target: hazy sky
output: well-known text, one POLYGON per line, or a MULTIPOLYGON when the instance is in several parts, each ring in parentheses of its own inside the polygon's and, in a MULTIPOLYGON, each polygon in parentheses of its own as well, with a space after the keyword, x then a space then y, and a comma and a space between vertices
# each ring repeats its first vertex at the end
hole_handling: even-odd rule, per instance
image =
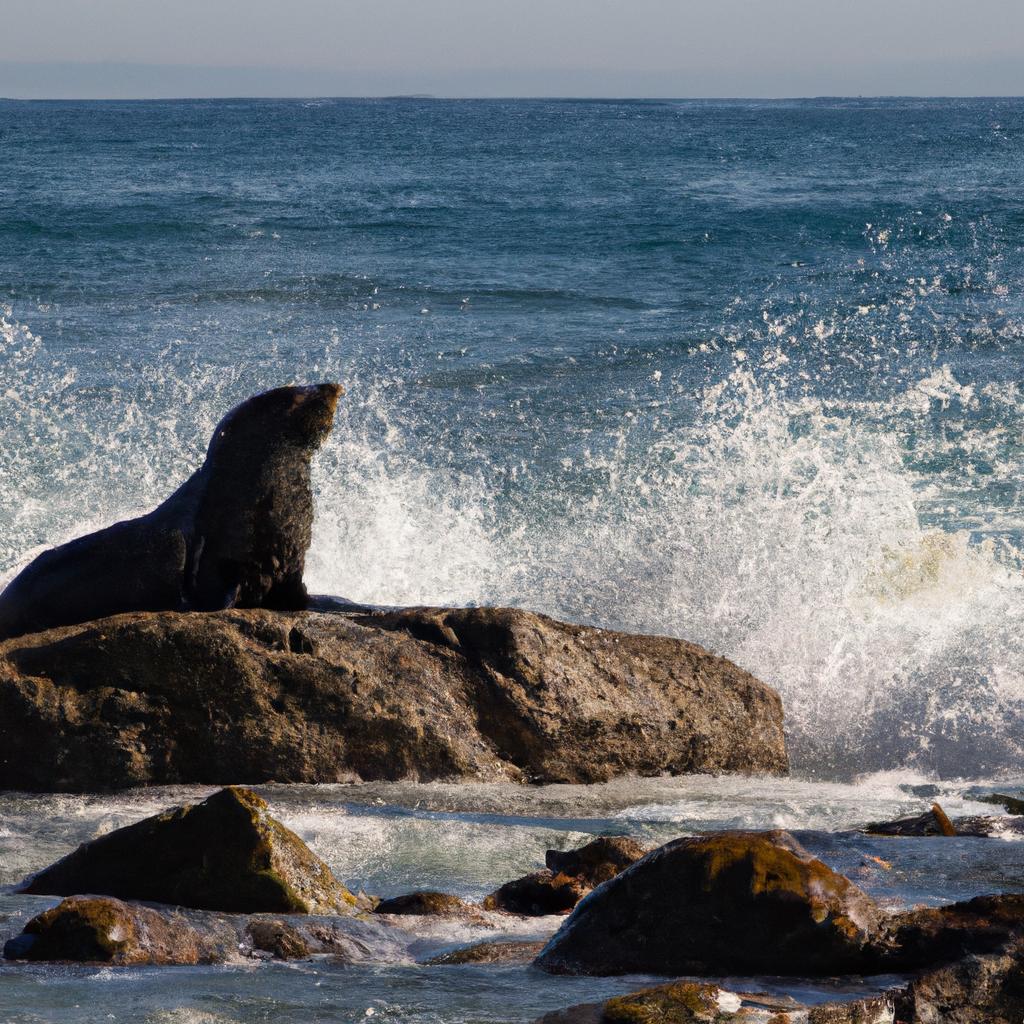
POLYGON ((912 94, 925 95, 1024 95, 1024 0, 503 0, 135 0, 0 0, 0 96, 69 97, 376 95, 413 92, 463 96, 775 96, 912 94))

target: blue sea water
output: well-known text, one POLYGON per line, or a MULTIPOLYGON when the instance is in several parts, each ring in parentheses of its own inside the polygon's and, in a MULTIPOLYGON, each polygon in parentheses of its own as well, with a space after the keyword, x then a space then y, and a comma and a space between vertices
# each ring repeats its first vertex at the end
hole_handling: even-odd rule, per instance
POLYGON ((944 775, 984 774, 1021 765, 1024 700, 1021 340, 1024 326, 1024 100, 518 102, 398 100, 0 103, 0 304, 0 579, 40 548, 157 502, 197 465, 213 423, 236 399, 281 382, 337 377, 348 387, 334 435, 317 466, 318 518, 308 574, 313 588, 380 603, 506 602, 610 626, 686 636, 730 657, 782 690, 796 768, 829 776, 905 765, 944 775))

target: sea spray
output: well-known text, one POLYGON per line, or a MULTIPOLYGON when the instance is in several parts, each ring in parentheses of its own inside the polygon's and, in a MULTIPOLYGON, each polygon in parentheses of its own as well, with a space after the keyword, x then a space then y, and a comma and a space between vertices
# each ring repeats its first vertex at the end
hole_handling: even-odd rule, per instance
MULTIPOLYGON (((416 379, 357 367, 336 337, 291 374, 340 377, 349 384, 335 431, 316 465, 317 516, 308 572, 311 589, 376 603, 507 603, 609 627, 684 636, 730 657, 781 690, 795 771, 831 775, 903 765, 947 775, 983 775, 1020 765, 1024 711, 1024 641, 1018 628, 1024 586, 1018 551, 1008 539, 938 526, 919 511, 935 505, 936 482, 912 468, 906 437, 925 435, 915 448, 940 443, 931 430, 935 405, 970 402, 973 414, 1020 414, 1003 396, 976 395, 942 365, 887 402, 866 403, 791 393, 785 361, 770 355, 755 365, 734 355, 723 376, 695 390, 682 375, 659 374, 644 397, 602 429, 566 431, 558 460, 547 452, 503 462, 483 430, 509 428, 482 398, 476 448, 467 446, 466 411, 424 424, 416 379)), ((6 310, 3 321, 5 416, 2 432, 3 571, 8 576, 38 548, 155 504, 199 462, 208 434, 225 407, 283 374, 273 353, 230 374, 205 364, 185 347, 171 347, 113 387, 91 385, 6 310)), ((513 401, 513 425, 540 441, 545 425, 537 416, 519 416, 513 401)))

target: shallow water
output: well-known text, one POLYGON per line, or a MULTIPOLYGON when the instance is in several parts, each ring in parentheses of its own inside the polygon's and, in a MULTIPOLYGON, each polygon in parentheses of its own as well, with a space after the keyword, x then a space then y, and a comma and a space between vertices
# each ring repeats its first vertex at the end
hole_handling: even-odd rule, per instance
MULTIPOLYGON (((891 908, 940 903, 993 891, 1024 891, 1024 841, 996 839, 891 839, 864 836, 853 830, 867 822, 919 811, 937 797, 950 814, 992 812, 974 798, 993 789, 988 783, 929 783, 917 777, 892 773, 843 784, 796 779, 770 780, 736 778, 624 779, 600 786, 548 786, 405 784, 255 787, 269 801, 272 812, 298 833, 350 887, 383 896, 429 887, 477 900, 502 882, 542 866, 545 849, 574 847, 599 834, 630 835, 651 844, 709 829, 782 827, 792 830, 812 852, 891 908)), ((561 917, 511 922, 495 917, 487 928, 452 922, 408 919, 397 937, 376 946, 377 963, 341 966, 323 960, 297 964, 250 964, 204 969, 112 969, 0 966, 0 1021, 223 1021, 376 1019, 412 1022, 529 1022, 546 1010, 629 990, 649 979, 565 979, 520 967, 427 967, 415 962, 485 938, 543 939, 558 927, 561 917)), ((12 894, 11 886, 84 841, 173 804, 203 798, 211 788, 170 787, 105 796, 0 794, 0 902, 0 939, 16 933, 27 918, 57 900, 12 894)), ((892 977, 829 983, 771 978, 732 980, 735 987, 785 992, 813 1001, 886 988, 892 977)))

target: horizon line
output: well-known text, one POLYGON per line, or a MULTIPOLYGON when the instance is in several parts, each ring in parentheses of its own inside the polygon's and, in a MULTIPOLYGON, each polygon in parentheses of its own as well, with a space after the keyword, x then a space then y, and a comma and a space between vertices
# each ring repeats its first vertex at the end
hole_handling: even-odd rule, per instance
POLYGON ((127 97, 107 96, 61 96, 35 97, 0 96, 0 103, 102 103, 275 101, 280 102, 327 101, 352 102, 366 100, 395 101, 544 102, 795 102, 878 100, 1024 100, 1024 94, 981 94, 871 93, 854 94, 697 96, 657 95, 559 95, 529 96, 509 94, 491 96, 420 93, 309 95, 242 94, 234 95, 180 95, 127 97))

